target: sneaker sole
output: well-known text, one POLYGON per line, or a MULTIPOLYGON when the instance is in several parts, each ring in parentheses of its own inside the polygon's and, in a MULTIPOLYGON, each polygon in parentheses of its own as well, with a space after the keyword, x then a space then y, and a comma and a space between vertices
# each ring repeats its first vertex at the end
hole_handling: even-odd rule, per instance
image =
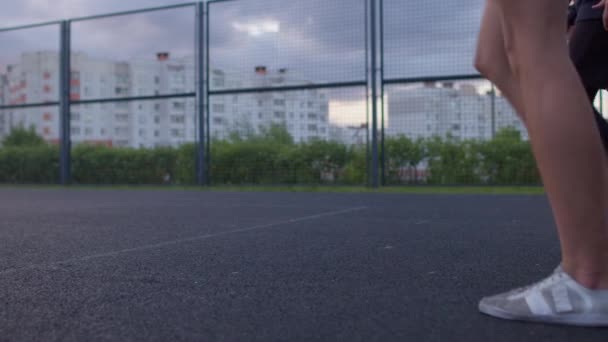
POLYGON ((479 310, 480 312, 493 317, 508 320, 529 322, 562 325, 568 325, 584 327, 594 327, 598 328, 603 327, 608 327, 608 315, 573 315, 551 316, 521 316, 515 315, 495 307, 479 303, 479 310))

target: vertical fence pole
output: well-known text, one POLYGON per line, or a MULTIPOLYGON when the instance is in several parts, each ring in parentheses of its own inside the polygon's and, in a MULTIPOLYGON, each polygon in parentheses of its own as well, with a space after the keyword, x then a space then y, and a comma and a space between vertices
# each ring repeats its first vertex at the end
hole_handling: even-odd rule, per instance
POLYGON ((206 169, 205 176, 205 184, 210 186, 212 181, 211 174, 211 132, 210 128, 211 126, 211 122, 210 99, 209 92, 211 88, 210 69, 210 9, 211 3, 206 0, 204 9, 205 19, 203 44, 205 65, 203 78, 206 79, 205 86, 205 108, 205 122, 206 136, 205 134, 206 160, 205 165, 206 169))
POLYGON ((195 51, 196 59, 195 63, 196 75, 195 79, 196 89, 196 103, 195 110, 198 123, 196 166, 197 180, 198 185, 203 186, 207 185, 206 178, 207 169, 206 160, 206 138, 205 115, 205 99, 204 64, 204 45, 203 40, 205 36, 204 29, 204 13, 205 7, 203 2, 196 3, 195 46, 195 51))
POLYGON ((70 105, 71 70, 70 69, 71 41, 70 43, 71 34, 70 29, 71 25, 70 21, 63 21, 61 24, 60 49, 60 139, 60 183, 67 186, 71 181, 71 160, 70 105))
POLYGON ((380 43, 380 92, 381 114, 381 176, 381 184, 382 186, 386 185, 387 167, 385 137, 385 98, 384 75, 384 17, 383 0, 379 0, 379 17, 380 25, 379 23, 380 35, 379 39, 380 43))
POLYGON ((496 131, 496 89, 494 84, 492 84, 491 89, 491 136, 492 140, 495 137, 496 131))
POLYGON ((365 46, 365 93, 366 117, 365 128, 366 136, 365 145, 366 175, 366 185, 371 186, 371 180, 370 145, 370 88, 369 84, 370 80, 369 72, 370 68, 369 61, 370 54, 369 43, 369 7, 368 0, 363 0, 364 6, 365 46))
POLYGON ((376 28, 377 24, 376 11, 376 0, 370 0, 371 5, 370 14, 371 38, 371 80, 372 112, 372 187, 376 189, 379 185, 379 168, 378 141, 378 111, 377 104, 378 106, 377 89, 377 39, 376 28))

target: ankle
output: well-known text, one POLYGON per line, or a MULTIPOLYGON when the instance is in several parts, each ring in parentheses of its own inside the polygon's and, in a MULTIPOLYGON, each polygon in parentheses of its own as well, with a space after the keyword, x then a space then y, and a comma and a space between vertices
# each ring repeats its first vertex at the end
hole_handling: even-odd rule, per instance
POLYGON ((571 277, 575 280, 581 285, 591 290, 608 290, 608 264, 605 264, 600 267, 595 268, 589 267, 586 268, 573 266, 574 265, 563 264, 563 270, 571 277))

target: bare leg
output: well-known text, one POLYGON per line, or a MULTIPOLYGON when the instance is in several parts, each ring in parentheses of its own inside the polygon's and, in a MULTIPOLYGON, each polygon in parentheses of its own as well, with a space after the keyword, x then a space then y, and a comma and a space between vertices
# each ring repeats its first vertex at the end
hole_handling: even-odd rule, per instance
POLYGON ((494 83, 497 87, 510 102, 520 117, 525 122, 525 115, 519 87, 515 78, 511 70, 510 65, 505 48, 503 29, 503 18, 498 4, 493 1, 487 1, 485 6, 474 64, 477 70, 489 80, 494 83))
POLYGON ((606 190, 608 185, 606 161, 600 138, 585 91, 569 57, 566 42, 563 35, 565 2, 561 3, 554 0, 488 0, 498 5, 504 19, 503 29, 505 46, 512 74, 519 86, 523 110, 526 114, 526 121, 532 145, 557 224, 562 250, 562 264, 565 270, 583 285, 592 288, 608 288, 608 218, 603 210, 608 206, 606 190))
POLYGON ((553 210, 562 249, 562 263, 551 276, 533 285, 481 299, 478 310, 486 314, 503 319, 590 326, 608 326, 608 216, 604 213, 608 200, 608 166, 592 110, 578 75, 569 57, 564 32, 564 17, 566 1, 560 3, 553 0, 487 0, 486 14, 482 31, 476 63, 484 73, 502 89, 523 118, 528 130, 534 154, 553 210), (501 36, 504 48, 498 50, 490 37, 501 36), (486 61, 500 61, 500 63, 481 63, 485 54, 486 61), (492 50, 506 56, 493 56, 492 50), (498 30, 496 22, 502 22, 498 30))

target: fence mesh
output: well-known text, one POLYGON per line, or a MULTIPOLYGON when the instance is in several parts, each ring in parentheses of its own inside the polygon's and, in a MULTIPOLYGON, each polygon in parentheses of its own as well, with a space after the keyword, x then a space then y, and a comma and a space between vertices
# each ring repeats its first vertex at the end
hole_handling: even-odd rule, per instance
MULTIPOLYGON (((372 78, 376 75, 378 100, 377 161, 382 184, 540 184, 524 127, 504 97, 489 82, 480 78, 472 66, 483 0, 408 2, 393 0, 295 0, 287 6, 280 0, 228 0, 206 2, 202 25, 197 25, 197 3, 76 19, 70 23, 70 129, 72 182, 79 184, 194 184, 204 179, 215 185, 240 184, 369 184, 374 158, 372 123, 372 78), (196 79, 199 65, 205 79, 196 79)), ((9 48, 0 51, 0 155, 8 166, 0 171, 0 182, 56 183, 62 144, 60 95, 60 24, 0 31, 0 43, 9 48)), ((596 107, 603 109, 606 96, 596 99, 596 107)))

